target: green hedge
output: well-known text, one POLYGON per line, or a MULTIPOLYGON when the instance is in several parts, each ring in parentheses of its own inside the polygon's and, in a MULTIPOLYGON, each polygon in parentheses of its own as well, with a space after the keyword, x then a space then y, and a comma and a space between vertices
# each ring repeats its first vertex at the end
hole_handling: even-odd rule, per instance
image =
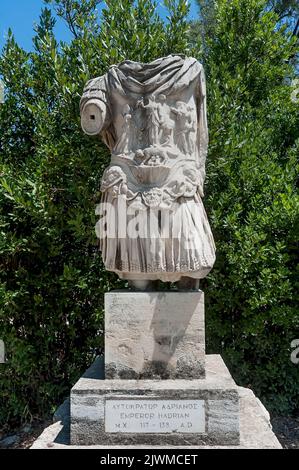
POLYGON ((265 13, 265 2, 260 0, 232 1, 217 1, 212 34, 206 34, 205 49, 206 68, 209 78, 209 103, 210 145, 207 169, 208 178, 206 204, 216 240, 217 260, 215 267, 205 284, 207 317, 207 345, 210 352, 220 352, 230 367, 234 377, 239 384, 252 388, 272 412, 286 413, 299 408, 299 367, 291 362, 291 341, 299 336, 298 285, 298 269, 299 201, 296 183, 298 171, 299 137, 299 102, 292 102, 291 95, 294 87, 290 86, 296 70, 291 58, 298 52, 298 41, 277 25, 277 16, 271 12, 265 13))
POLYGON ((99 198, 99 182, 104 167, 109 163, 109 153, 99 141, 85 137, 80 129, 79 102, 84 84, 89 78, 100 75, 110 65, 126 58, 145 62, 172 52, 194 55, 204 62, 207 73, 210 139, 205 202, 217 244, 217 260, 214 270, 202 284, 206 294, 207 338, 208 352, 221 352, 238 383, 252 388, 273 411, 290 412, 299 406, 299 367, 290 362, 291 340, 299 337, 298 312, 296 308, 297 277, 298 199, 295 190, 299 136, 298 104, 291 101, 291 82, 296 70, 292 57, 297 46, 284 30, 277 29, 277 18, 264 10, 266 2, 258 0, 216 1, 212 27, 205 33, 205 21, 189 26, 186 18, 187 8, 183 0, 166 2, 171 19, 165 24, 155 12, 154 3, 148 0, 139 0, 135 6, 132 1, 109 1, 99 23, 94 12, 96 1, 54 0, 58 14, 67 18, 74 37, 70 44, 57 44, 53 31, 54 21, 48 9, 44 10, 33 41, 35 51, 28 53, 21 49, 10 34, 0 59, 0 70, 6 89, 5 103, 0 106, 0 291, 0 336, 6 343, 8 363, 0 366, 0 424, 11 424, 47 413, 68 393, 70 387, 103 346, 103 295, 108 289, 123 286, 116 276, 103 270, 94 232, 95 219, 94 208, 99 198), (197 34, 204 31, 204 40, 197 34), (72 4, 71 17, 67 7, 72 4))

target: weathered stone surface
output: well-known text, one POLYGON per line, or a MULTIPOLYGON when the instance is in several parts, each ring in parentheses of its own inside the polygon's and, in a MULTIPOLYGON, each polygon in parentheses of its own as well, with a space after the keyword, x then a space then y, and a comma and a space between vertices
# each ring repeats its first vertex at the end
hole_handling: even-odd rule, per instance
MULTIPOLYGON (((159 449, 167 447, 170 449, 174 448, 195 449, 223 448, 244 449, 280 449, 281 445, 272 430, 269 415, 260 401, 256 398, 251 390, 237 386, 237 390, 240 400, 240 445, 227 445, 221 444, 209 445, 197 443, 193 445, 184 445, 166 446, 162 441, 157 445, 153 445, 149 443, 139 445, 135 443, 124 446, 119 444, 115 446, 102 444, 89 446, 79 445, 70 445, 69 424, 70 417, 67 404, 61 407, 59 413, 61 417, 60 421, 46 428, 38 439, 32 444, 32 449, 65 449, 69 448, 102 449, 111 449, 115 448, 132 449, 140 448, 159 449)), ((227 384, 232 382, 232 379, 228 376, 227 369, 218 367, 219 363, 217 356, 206 356, 206 366, 211 378, 216 373, 227 384)), ((97 369, 97 374, 101 373, 101 361, 97 360, 92 369, 93 373, 97 369)), ((103 362, 102 364, 102 378, 103 376, 103 362)))
POLYGON ((168 379, 177 378, 192 379, 204 376, 205 347, 204 328, 204 292, 177 292, 173 291, 157 292, 145 292, 113 291, 105 294, 105 378, 136 379, 156 378, 168 379))
MULTIPOLYGON (((124 445, 137 444, 147 444, 158 445, 162 443, 169 445, 212 444, 218 443, 225 444, 239 444, 239 396, 236 386, 219 355, 208 361, 208 372, 205 379, 136 380, 101 380, 85 377, 80 379, 71 391, 71 443, 78 445, 95 445, 100 443, 109 445, 118 444, 124 445), (205 413, 205 427, 204 432, 197 432, 193 434, 181 432, 169 433, 110 433, 105 431, 105 404, 108 399, 119 400, 121 404, 124 400, 132 400, 149 399, 156 403, 162 400, 195 400, 204 401, 205 413)), ((96 367, 100 378, 104 376, 99 361, 96 367)), ((94 377, 94 373, 91 368, 90 373, 94 377)))
POLYGON ((208 434, 213 436, 216 441, 220 442, 224 440, 226 441, 230 439, 234 436, 238 441, 239 433, 239 419, 236 419, 236 416, 239 416, 239 400, 233 399, 232 397, 229 399, 225 398, 216 400, 212 399, 208 400, 207 422, 208 424, 208 434), (222 437, 225 436, 225 439, 222 437))

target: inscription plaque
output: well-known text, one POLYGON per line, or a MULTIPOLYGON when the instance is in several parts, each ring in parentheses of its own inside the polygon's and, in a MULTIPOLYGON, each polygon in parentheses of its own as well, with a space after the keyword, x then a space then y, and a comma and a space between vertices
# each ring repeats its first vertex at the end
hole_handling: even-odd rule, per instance
POLYGON ((105 406, 105 431, 111 433, 205 433, 205 409, 204 400, 190 400, 136 399, 106 399, 105 406))

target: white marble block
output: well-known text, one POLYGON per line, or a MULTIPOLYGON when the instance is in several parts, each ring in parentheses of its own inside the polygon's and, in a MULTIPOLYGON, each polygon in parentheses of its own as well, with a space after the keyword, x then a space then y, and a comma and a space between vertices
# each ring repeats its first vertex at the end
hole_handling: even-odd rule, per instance
POLYGON ((204 377, 205 340, 204 333, 204 295, 202 291, 178 292, 174 291, 150 292, 113 291, 105 294, 105 379, 142 379, 146 378, 157 379, 171 379, 169 378, 194 379, 204 377))

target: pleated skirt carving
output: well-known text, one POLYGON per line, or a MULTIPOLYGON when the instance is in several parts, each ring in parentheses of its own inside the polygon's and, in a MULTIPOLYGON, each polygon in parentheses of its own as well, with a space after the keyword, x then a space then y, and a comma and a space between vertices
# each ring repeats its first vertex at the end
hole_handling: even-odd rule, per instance
POLYGON ((96 226, 96 232, 99 239, 103 261, 107 270, 116 272, 120 278, 129 279, 157 280, 175 282, 184 276, 200 279, 206 276, 212 268, 215 261, 215 245, 212 233, 202 201, 198 194, 191 198, 182 197, 173 202, 170 208, 148 207, 139 198, 129 201, 122 195, 114 196, 108 191, 103 194, 103 198, 96 211, 100 218, 96 226))

